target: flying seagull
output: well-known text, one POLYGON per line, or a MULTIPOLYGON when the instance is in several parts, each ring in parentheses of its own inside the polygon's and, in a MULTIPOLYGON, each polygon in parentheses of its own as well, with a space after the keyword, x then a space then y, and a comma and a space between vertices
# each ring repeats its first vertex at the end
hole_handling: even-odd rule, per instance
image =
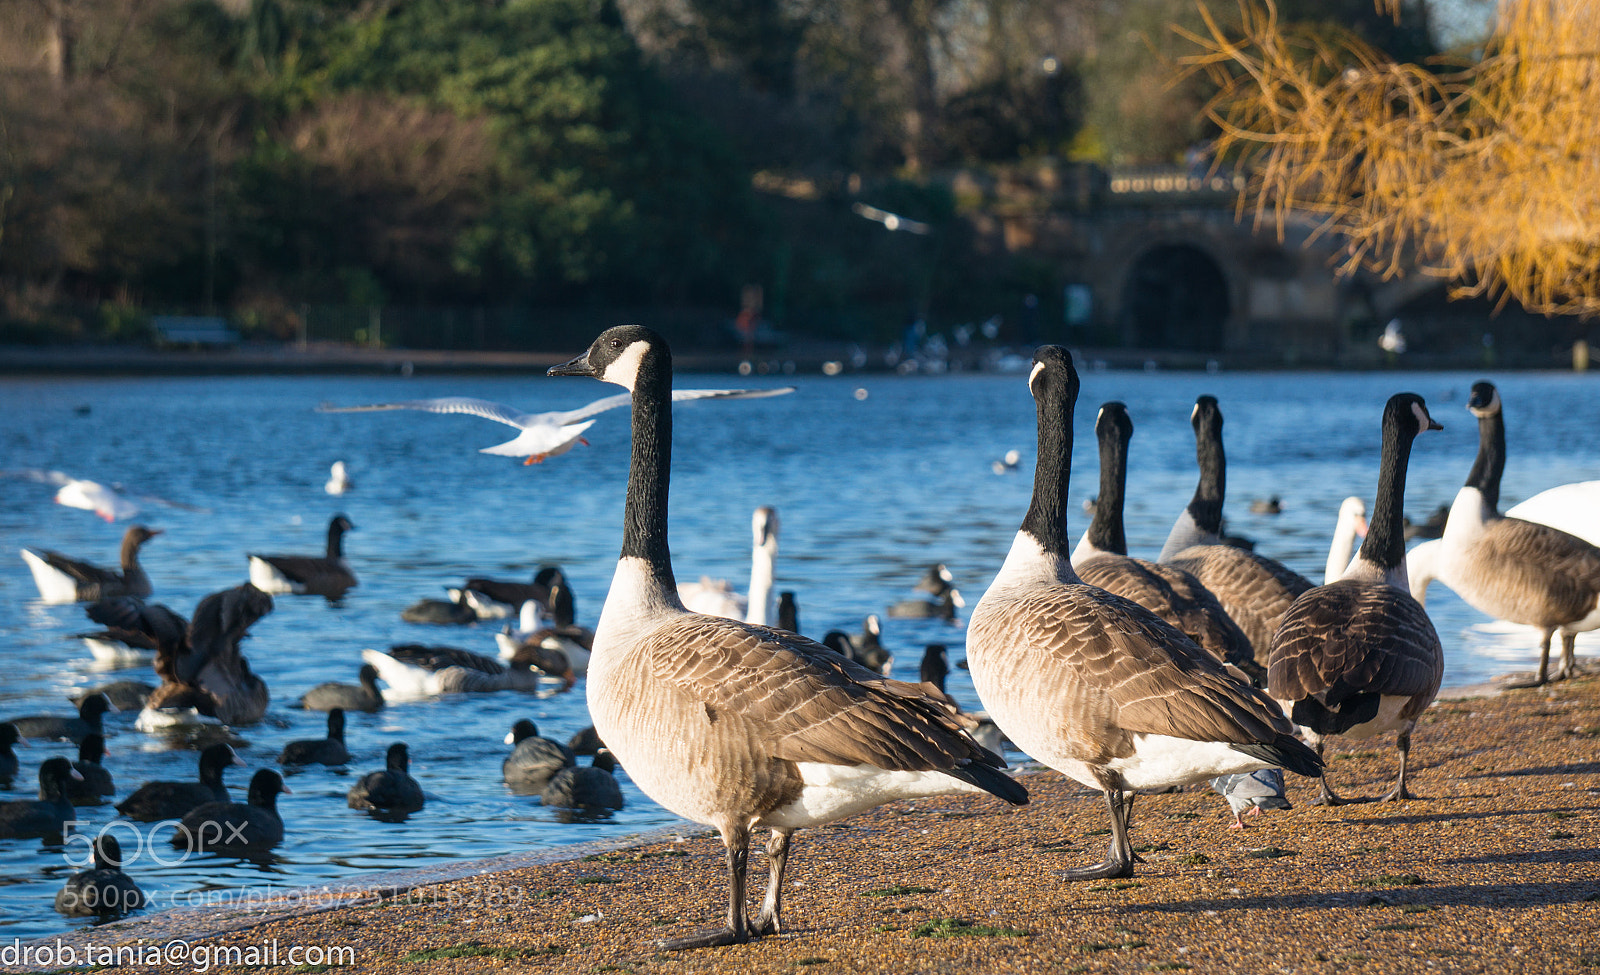
MULTIPOLYGON (((595 422, 596 415, 631 403, 631 393, 600 398, 576 410, 528 414, 509 406, 475 398, 451 397, 343 407, 324 404, 318 407, 319 412, 367 412, 406 409, 437 413, 461 413, 481 417, 517 428, 522 432, 512 440, 479 450, 484 453, 525 458, 524 465, 538 463, 567 452, 578 442, 588 443, 581 435, 595 422)), ((671 394, 673 401, 707 399, 750 399, 771 397, 793 392, 794 386, 767 389, 674 389, 671 394)))

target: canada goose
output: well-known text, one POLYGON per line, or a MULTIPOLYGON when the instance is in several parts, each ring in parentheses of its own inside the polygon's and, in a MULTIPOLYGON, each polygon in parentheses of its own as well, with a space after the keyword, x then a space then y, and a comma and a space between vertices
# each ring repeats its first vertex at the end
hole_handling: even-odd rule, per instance
POLYGON ((344 461, 340 460, 334 462, 330 468, 330 478, 325 484, 325 492, 330 495, 341 495, 354 488, 354 483, 348 474, 346 465, 344 461))
POLYGON ((383 681, 389 685, 387 697, 394 699, 415 699, 450 693, 481 693, 512 689, 532 692, 540 689, 543 678, 527 661, 505 664, 486 656, 451 647, 405 644, 391 647, 387 653, 371 649, 362 650, 363 661, 375 667, 383 681))
POLYGON ((394 743, 386 750, 386 768, 365 774, 347 793, 347 804, 351 808, 393 815, 419 811, 425 804, 425 796, 419 784, 409 773, 409 758, 406 743, 394 743))
POLYGON ((36 551, 22 548, 21 553, 32 574, 42 601, 54 604, 96 600, 106 597, 122 595, 147 596, 153 591, 149 579, 139 562, 139 552, 144 543, 163 531, 136 524, 127 529, 123 538, 120 556, 121 572, 107 569, 48 550, 36 551))
MULTIPOLYGON (((1367 536, 1357 556, 1336 582, 1311 589, 1297 598, 1286 614, 1270 648, 1268 689, 1321 756, 1327 738, 1335 734, 1358 739, 1396 730, 1400 767, 1395 787, 1383 800, 1412 799, 1406 784, 1411 733, 1419 716, 1434 699, 1443 677, 1443 648, 1424 608, 1409 595, 1402 524, 1404 491, 1412 441, 1423 431, 1441 428, 1429 415, 1421 396, 1400 392, 1387 401, 1382 422, 1382 454, 1377 491, 1367 536)), ((1335 805, 1343 801, 1329 788, 1324 771, 1318 803, 1335 805)))
POLYGON ((1575 674, 1575 641, 1577 633, 1600 628, 1600 548, 1566 531, 1498 513, 1499 488, 1506 458, 1504 421, 1499 393, 1491 383, 1480 382, 1473 385, 1468 408, 1479 420, 1479 451, 1466 483, 1456 495, 1433 569, 1436 577, 1478 610, 1498 619, 1535 626, 1542 632, 1539 670, 1532 686, 1546 684, 1552 635, 1559 629, 1563 639, 1562 661, 1555 679, 1565 679, 1575 674))
MULTIPOLYGON (((460 413, 495 421, 519 429, 519 436, 502 444, 480 449, 481 453, 525 458, 524 465, 537 464, 570 451, 579 442, 588 443, 581 435, 596 421, 589 418, 630 403, 629 395, 624 394, 599 399, 575 410, 528 414, 502 404, 466 397, 451 397, 346 407, 319 406, 319 411, 332 413, 363 412, 406 409, 437 413, 460 413)), ((671 391, 671 399, 678 402, 702 399, 746 399, 771 397, 793 392, 794 386, 771 389, 691 389, 671 391)))
POLYGON ((197 806, 182 817, 171 838, 172 846, 194 852, 207 852, 246 857, 261 854, 282 842, 285 827, 277 808, 278 793, 293 794, 276 770, 259 769, 249 783, 246 803, 214 801, 197 806))
POLYGON ((103 715, 116 710, 104 694, 95 694, 83 699, 76 717, 66 717, 47 715, 12 717, 4 720, 14 726, 21 737, 70 741, 80 744, 88 734, 104 734, 103 715))
POLYGON ((1036 349, 1028 385, 1036 403, 1039 442, 1032 501, 1003 566, 974 611, 968 628, 967 659, 978 696, 1006 736, 1032 757, 1105 794, 1113 837, 1105 862, 1064 872, 1068 880, 1130 876, 1135 859, 1127 828, 1136 790, 1160 790, 1272 765, 1315 776, 1322 763, 1293 734, 1293 727, 1269 699, 1226 673, 1221 664, 1169 624, 1134 602, 1080 582, 1071 564, 1067 519, 1074 408, 1080 383, 1067 349, 1046 345, 1036 349))
POLYGON ((1235 818, 1229 829, 1245 829, 1244 815, 1259 816, 1262 809, 1293 809, 1286 798, 1283 772, 1280 768, 1270 767, 1247 772, 1213 778, 1208 783, 1211 788, 1226 799, 1235 818))
POLYGON ((519 612, 521 607, 529 600, 537 601, 553 616, 560 617, 566 613, 575 619, 575 606, 570 605, 572 594, 560 567, 547 565, 539 568, 534 575, 530 584, 479 577, 467 578, 461 590, 463 596, 482 619, 504 618, 519 612), (565 595, 553 585, 559 581, 565 588, 565 595), (561 601, 566 601, 568 605, 560 605, 561 601))
POLYGON ((779 543, 779 520, 776 510, 768 505, 756 508, 752 517, 753 542, 749 590, 747 596, 736 594, 725 580, 712 580, 703 576, 700 582, 679 585, 678 594, 683 604, 690 612, 736 619, 762 626, 772 625, 776 619, 773 589, 776 557, 779 543))
POLYGON ((1100 460, 1100 492, 1091 523, 1072 554, 1073 568, 1081 581, 1138 603, 1179 630, 1221 662, 1237 665, 1257 687, 1264 682, 1265 670, 1256 665, 1249 640, 1216 599, 1192 574, 1180 568, 1128 557, 1123 517, 1128 447, 1133 431, 1132 421, 1123 403, 1112 401, 1102 405, 1095 421, 1100 460))
POLYGON ((345 741, 345 715, 342 708, 335 707, 327 712, 327 733, 324 739, 290 741, 280 752, 276 762, 284 766, 299 766, 317 764, 332 766, 344 765, 351 760, 345 741))
POLYGON ((1352 559, 1352 551, 1357 537, 1364 538, 1368 532, 1365 503, 1360 497, 1350 496, 1341 502, 1325 568, 1323 584, 1328 584, 1342 578, 1352 559))
POLYGON ((19 770, 20 766, 13 747, 23 740, 14 724, 7 722, 0 724, 0 788, 9 789, 19 770))
POLYGON ((464 590, 454 589, 450 591, 452 598, 447 600, 424 598, 400 610, 400 619, 405 622, 444 625, 469 625, 481 621, 478 612, 468 601, 464 590))
POLYGON ((534 722, 528 719, 519 719, 506 737, 504 742, 514 746, 511 752, 502 762, 503 779, 513 791, 522 794, 540 794, 551 777, 558 771, 575 765, 575 756, 571 748, 550 739, 541 737, 534 722))
POLYGON ((1275 561, 1226 543, 1221 536, 1226 464, 1221 434, 1223 419, 1215 397, 1200 396, 1191 414, 1200 476, 1194 496, 1176 521, 1157 561, 1189 571, 1212 593, 1251 642, 1256 663, 1265 668, 1268 650, 1282 615, 1295 598, 1313 586, 1311 582, 1275 561))
POLYGON ((130 820, 150 822, 181 818, 196 807, 213 802, 228 803, 231 799, 222 777, 229 766, 245 766, 229 744, 218 742, 207 746, 200 752, 198 760, 198 781, 181 782, 156 780, 144 783, 115 807, 120 814, 130 820))
POLYGON ((239 646, 251 627, 274 609, 272 597, 249 583, 208 595, 197 606, 181 642, 173 645, 163 635, 154 668, 164 682, 148 699, 139 721, 144 730, 172 723, 192 723, 187 713, 190 708, 201 717, 236 726, 258 723, 264 717, 271 695, 265 682, 252 671, 239 646))
POLYGON ((1255 499, 1250 505, 1250 510, 1253 514, 1270 515, 1277 515, 1282 513, 1283 509, 1279 496, 1274 495, 1267 499, 1255 499))
POLYGON ((1505 511, 1506 517, 1513 517, 1552 526, 1583 539, 1591 544, 1600 545, 1600 479, 1561 485, 1542 491, 1505 511))
POLYGON ((799 634, 800 630, 796 594, 792 591, 784 591, 779 594, 776 628, 799 634))
POLYGON ((321 683, 305 693, 298 702, 300 707, 309 710, 330 711, 334 708, 342 708, 347 711, 377 712, 384 707, 385 701, 382 691, 377 685, 378 671, 370 664, 364 663, 358 674, 359 687, 335 682, 321 683))
POLYGON ((113 835, 103 832, 94 839, 92 847, 92 868, 73 874, 55 897, 54 910, 69 916, 119 917, 143 907, 146 901, 145 895, 133 880, 122 871, 123 858, 119 843, 113 835))
POLYGON ((0 838, 44 838, 58 841, 64 838, 68 823, 77 820, 77 815, 68 797, 69 782, 81 780, 81 774, 73 769, 69 760, 63 757, 53 757, 41 763, 38 774, 39 788, 38 800, 18 800, 0 801, 0 838))
POLYGON ((554 773, 541 793, 542 805, 578 810, 590 816, 624 808, 624 799, 614 775, 616 761, 610 750, 602 748, 596 752, 589 767, 564 767, 554 773))
POLYGON ((78 634, 99 664, 112 668, 132 666, 150 662, 154 659, 162 641, 181 641, 186 621, 162 604, 145 604, 137 595, 125 594, 100 598, 85 607, 85 614, 91 621, 102 625, 104 629, 90 633, 78 634))
POLYGON ((621 556, 597 629, 588 682, 588 704, 598 733, 644 793, 679 816, 718 828, 726 848, 729 894, 725 928, 666 943, 671 950, 738 943, 781 929, 781 884, 793 830, 839 819, 895 798, 961 791, 987 791, 1020 805, 1027 792, 1003 774, 1004 762, 962 733, 947 707, 917 686, 882 678, 795 634, 728 619, 687 613, 678 598, 667 543, 668 482, 671 456, 671 352, 663 338, 643 326, 622 326, 603 332, 582 356, 550 370, 551 375, 589 376, 620 385, 632 395, 632 443, 621 556), (745 912, 745 870, 751 830, 771 829, 769 883, 759 916, 752 926, 745 912))
POLYGON ((342 536, 355 528, 345 515, 339 513, 330 522, 327 534, 326 554, 322 556, 268 555, 249 554, 250 582, 262 591, 271 594, 313 594, 334 600, 359 583, 343 554, 342 536))
POLYGON ((80 778, 68 780, 68 799, 75 807, 103 805, 107 796, 114 795, 116 790, 111 774, 101 763, 101 759, 109 755, 102 735, 90 733, 80 742, 78 759, 72 763, 80 778))

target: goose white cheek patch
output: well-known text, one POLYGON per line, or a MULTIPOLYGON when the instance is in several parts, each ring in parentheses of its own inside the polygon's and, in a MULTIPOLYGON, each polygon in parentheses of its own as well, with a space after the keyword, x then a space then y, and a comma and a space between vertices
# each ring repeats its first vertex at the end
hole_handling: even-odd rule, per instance
POLYGON ((617 359, 605 367, 599 378, 604 381, 618 385, 632 392, 635 388, 642 361, 648 346, 640 340, 629 345, 617 359))
POLYGON ((1036 362, 1033 367, 1029 375, 1028 384, 1031 391, 1037 378, 1044 369, 1044 363, 1040 362, 1036 362))

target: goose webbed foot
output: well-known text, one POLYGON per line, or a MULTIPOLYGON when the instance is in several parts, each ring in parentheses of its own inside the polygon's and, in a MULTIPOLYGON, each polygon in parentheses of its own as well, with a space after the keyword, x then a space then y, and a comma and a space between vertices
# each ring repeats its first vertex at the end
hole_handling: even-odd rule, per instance
POLYGON ((681 938, 664 940, 659 944, 663 950, 676 951, 747 943, 753 938, 749 930, 737 930, 729 926, 718 929, 712 929, 681 938))
POLYGON ((1104 862, 1092 866, 1072 868, 1060 872, 1059 876, 1070 881, 1126 878, 1133 876, 1134 858, 1122 859, 1111 854, 1104 862))
POLYGON ((1329 787, 1324 776, 1321 782, 1321 787, 1318 797, 1309 803, 1314 806, 1327 806, 1331 807, 1345 805, 1353 801, 1340 796, 1329 787))
POLYGON ((1059 874, 1066 880, 1078 880, 1109 879, 1131 877, 1134 871, 1134 862, 1143 862, 1132 849, 1129 834, 1132 807, 1136 793, 1107 788, 1104 793, 1111 819, 1112 837, 1106 860, 1097 865, 1067 869, 1059 874))
POLYGON ((1551 682, 1547 677, 1535 674, 1522 674, 1510 678, 1502 682, 1501 686, 1507 689, 1526 689, 1544 686, 1551 682))
POLYGON ((1380 802, 1393 802, 1419 800, 1423 798, 1413 794, 1402 782, 1389 792, 1373 801, 1380 802))
POLYGON ((760 936, 780 934, 780 921, 776 915, 770 915, 763 911, 752 925, 751 930, 753 935, 760 936))

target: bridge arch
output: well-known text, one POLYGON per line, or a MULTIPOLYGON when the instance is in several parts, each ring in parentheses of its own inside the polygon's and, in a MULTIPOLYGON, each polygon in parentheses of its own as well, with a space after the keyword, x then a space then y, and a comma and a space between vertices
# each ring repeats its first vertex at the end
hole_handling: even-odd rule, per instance
POLYGON ((1129 260, 1118 298, 1120 331, 1126 343, 1136 347, 1174 349, 1201 352, 1221 352, 1227 347, 1230 321, 1237 309, 1233 284, 1223 264, 1191 240, 1172 240, 1151 245, 1129 260))

